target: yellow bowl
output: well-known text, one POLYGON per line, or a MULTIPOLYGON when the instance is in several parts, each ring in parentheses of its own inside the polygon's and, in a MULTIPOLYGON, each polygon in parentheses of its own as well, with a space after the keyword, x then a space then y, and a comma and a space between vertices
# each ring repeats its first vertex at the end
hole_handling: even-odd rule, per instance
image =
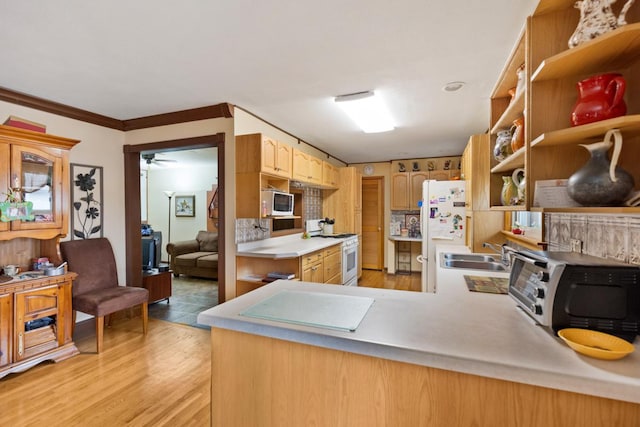
POLYGON ((622 339, 612 335, 587 329, 568 328, 558 331, 558 336, 562 339, 575 351, 584 355, 600 359, 611 360, 621 359, 631 353, 635 350, 634 346, 628 342, 622 339))

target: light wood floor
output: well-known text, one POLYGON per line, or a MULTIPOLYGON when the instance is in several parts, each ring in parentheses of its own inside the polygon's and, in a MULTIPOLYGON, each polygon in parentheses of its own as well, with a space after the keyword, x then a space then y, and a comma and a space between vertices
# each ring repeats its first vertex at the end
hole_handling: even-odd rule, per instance
POLYGON ((104 350, 99 356, 95 352, 95 339, 92 335, 75 341, 81 354, 61 362, 41 364, 22 373, 9 375, 0 381, 0 426, 32 426, 210 426, 210 331, 150 318, 148 336, 143 336, 140 318, 114 320, 112 327, 105 330, 104 350))
MULTIPOLYGON (((0 426, 22 427, 39 425, 54 426, 210 426, 210 333, 206 330, 150 318, 148 336, 142 335, 140 318, 113 320, 113 326, 105 330, 104 351, 99 356, 95 352, 95 339, 91 328, 77 328, 75 340, 81 354, 59 363, 45 363, 18 374, 12 374, 0 380, 0 426)), ((420 291, 420 275, 389 275, 380 271, 364 270, 360 286, 420 291)))
POLYGON ((374 270, 363 270, 361 278, 359 279, 358 286, 391 289, 404 290, 420 292, 421 290, 421 275, 419 272, 408 275, 396 275, 374 270))

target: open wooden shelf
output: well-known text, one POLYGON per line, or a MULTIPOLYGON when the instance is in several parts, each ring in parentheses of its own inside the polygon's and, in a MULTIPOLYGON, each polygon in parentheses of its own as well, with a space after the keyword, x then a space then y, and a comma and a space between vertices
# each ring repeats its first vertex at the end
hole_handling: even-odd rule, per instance
POLYGON ((538 239, 529 237, 525 235, 519 234, 514 234, 512 231, 502 230, 501 233, 507 238, 512 241, 514 241, 524 246, 534 249, 542 250, 546 243, 538 239))
POLYGON ((533 15, 539 15, 551 12, 563 10, 573 7, 575 0, 541 0, 538 5, 533 15))
POLYGON ((522 205, 514 205, 502 206, 498 205, 496 206, 492 206, 491 205, 490 210, 495 211, 524 211, 526 210, 526 206, 522 205))
POLYGON ((508 129, 513 125, 513 121, 520 117, 524 116, 525 100, 525 94, 523 90, 511 101, 509 105, 500 118, 495 124, 491 130, 491 133, 494 134, 503 129, 508 129))
POLYGON ((502 161, 491 169, 491 173, 499 173, 511 171, 517 168, 524 167, 525 159, 525 155, 526 147, 523 147, 502 161))
POLYGON ((624 116, 570 128, 567 128, 542 134, 532 141, 531 146, 533 148, 543 146, 548 146, 569 144, 597 142, 597 140, 602 140, 605 133, 611 129, 619 129, 624 139, 628 137, 635 136, 640 132, 640 115, 632 115, 628 116, 624 116))
POLYGON ((554 212, 573 213, 606 214, 635 214, 640 213, 640 207, 633 207, 621 206, 619 207, 559 207, 555 208, 547 207, 532 207, 530 211, 537 212, 550 213, 554 212))
POLYGON ((623 68, 629 64, 636 61, 640 56, 640 22, 626 25, 573 48, 560 53, 544 60, 532 75, 531 82, 537 82, 561 78, 575 75, 592 74, 603 70, 623 68))

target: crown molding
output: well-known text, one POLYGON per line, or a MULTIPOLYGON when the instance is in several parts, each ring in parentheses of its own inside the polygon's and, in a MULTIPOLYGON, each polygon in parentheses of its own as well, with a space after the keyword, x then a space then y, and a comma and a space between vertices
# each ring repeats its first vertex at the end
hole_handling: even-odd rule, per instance
POLYGON ((233 105, 229 103, 221 103, 219 104, 174 112, 161 114, 126 120, 123 121, 125 131, 182 123, 215 118, 229 118, 233 117, 233 105))
POLYGON ((121 131, 126 131, 160 126, 216 118, 232 118, 234 106, 229 103, 222 103, 214 105, 155 115, 125 120, 120 120, 52 101, 15 91, 0 87, 0 100, 46 112, 121 131))
POLYGON ((48 100, 19 92, 0 87, 0 100, 54 114, 109 128, 120 130, 124 130, 124 125, 123 121, 84 110, 48 100))

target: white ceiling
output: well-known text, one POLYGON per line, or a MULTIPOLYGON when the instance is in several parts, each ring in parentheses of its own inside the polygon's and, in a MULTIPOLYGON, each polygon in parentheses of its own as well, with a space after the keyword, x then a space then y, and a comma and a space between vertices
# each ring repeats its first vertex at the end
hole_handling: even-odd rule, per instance
POLYGON ((290 133, 348 163, 461 154, 469 135, 486 131, 489 121, 489 96, 528 15, 534 11, 537 0, 460 0, 456 1, 396 0, 327 0, 320 2, 297 0, 187 0, 179 2, 166 0, 106 1, 67 0, 44 2, 1 0, 0 38, 3 42, 0 86, 118 119, 128 119, 227 102, 238 105, 290 133), (334 105, 333 96, 372 89, 381 95, 391 108, 398 127, 389 133, 363 134, 334 105), (466 81, 464 89, 451 94, 441 89, 448 81, 466 81))

